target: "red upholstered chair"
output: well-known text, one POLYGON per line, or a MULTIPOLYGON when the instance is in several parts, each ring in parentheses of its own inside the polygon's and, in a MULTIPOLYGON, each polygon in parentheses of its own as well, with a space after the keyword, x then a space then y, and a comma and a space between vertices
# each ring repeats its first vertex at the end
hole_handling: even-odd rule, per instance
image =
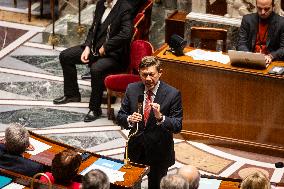
POLYGON ((153 4, 153 0, 148 0, 140 10, 139 12, 144 13, 145 17, 145 22, 144 27, 142 31, 143 31, 142 39, 148 41, 149 39, 149 35, 151 23, 151 17, 153 4))
POLYGON ((110 119, 114 119, 114 112, 112 108, 111 107, 111 98, 112 96, 123 97, 125 92, 128 85, 129 84, 135 82, 140 81, 140 78, 138 74, 138 68, 142 58, 146 56, 151 56, 154 51, 154 49, 150 42, 142 40, 136 40, 131 43, 130 58, 130 63, 129 67, 128 72, 127 74, 120 74, 110 75, 106 77, 104 81, 107 91, 107 100, 108 98, 107 110, 108 118, 110 119))

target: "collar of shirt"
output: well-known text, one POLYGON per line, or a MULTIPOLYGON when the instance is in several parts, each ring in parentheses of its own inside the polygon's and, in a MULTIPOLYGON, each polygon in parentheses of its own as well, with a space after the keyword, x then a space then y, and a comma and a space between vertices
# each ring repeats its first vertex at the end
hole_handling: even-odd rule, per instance
POLYGON ((114 7, 117 2, 117 0, 113 0, 110 4, 107 3, 106 1, 104 4, 106 8, 101 19, 101 23, 103 23, 104 22, 111 11, 113 7, 114 7), (109 6, 107 5, 111 5, 109 6))
MULTIPOLYGON (((156 85, 151 91, 152 91, 154 95, 152 96, 152 100, 153 102, 155 97, 160 84, 160 81, 158 81, 156 85)), ((144 94, 144 99, 146 99, 147 95, 147 93, 148 89, 146 88, 145 87, 144 94)))
POLYGON ((113 0, 113 1, 109 3, 108 4, 106 0, 104 3, 104 7, 105 5, 106 9, 112 9, 114 7, 117 2, 117 0, 113 0))

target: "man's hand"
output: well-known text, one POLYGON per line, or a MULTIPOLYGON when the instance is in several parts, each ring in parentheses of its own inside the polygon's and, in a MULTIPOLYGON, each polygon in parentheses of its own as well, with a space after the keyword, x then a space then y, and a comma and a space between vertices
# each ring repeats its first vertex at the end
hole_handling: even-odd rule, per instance
POLYGON ((87 46, 86 45, 85 49, 81 55, 81 61, 84 63, 88 63, 89 61, 90 48, 87 46))
POLYGON ((100 56, 104 56, 105 54, 105 50, 103 46, 99 49, 99 54, 100 56))
POLYGON ((162 113, 160 111, 160 105, 156 103, 150 103, 151 108, 152 107, 155 117, 157 120, 161 120, 162 118, 162 113))
POLYGON ((133 113, 133 114, 129 116, 129 122, 133 123, 137 123, 141 121, 142 121, 142 115, 136 112, 133 113))
POLYGON ((26 150, 29 151, 34 151, 35 149, 33 145, 31 144, 30 143, 26 150))
POLYGON ((268 54, 269 55, 265 55, 265 58, 266 64, 270 64, 271 63, 273 58, 272 55, 268 54))

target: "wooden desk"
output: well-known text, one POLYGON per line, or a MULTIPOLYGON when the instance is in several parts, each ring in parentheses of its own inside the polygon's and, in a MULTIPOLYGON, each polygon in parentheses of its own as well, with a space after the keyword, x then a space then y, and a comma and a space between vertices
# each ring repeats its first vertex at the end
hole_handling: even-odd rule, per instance
MULTIPOLYGON (((32 178, 10 171, 3 169, 0 168, 0 175, 2 175, 12 178, 12 182, 20 184, 24 186, 26 187, 23 189, 30 189, 31 187, 32 178)), ((219 188, 220 189, 238 189, 239 183, 240 185, 240 180, 236 180, 232 179, 228 180, 225 178, 224 179, 220 178, 219 180, 222 180, 220 185, 219 188)), ((34 186, 41 186, 44 188, 48 188, 48 184, 47 183, 43 183, 36 179, 35 178, 34 186)), ((67 189, 66 187, 59 185, 53 184, 52 187, 54 189, 67 189)), ((215 178, 210 178, 213 179, 215 178)), ((205 177, 207 177, 206 175, 205 177)))
MULTIPOLYGON (((30 132, 31 137, 37 140, 52 146, 51 148, 45 151, 40 155, 41 153, 37 155, 33 156, 27 153, 24 153, 24 157, 28 158, 43 164, 50 166, 53 158, 56 154, 66 149, 71 149, 75 150, 79 152, 84 152, 83 150, 79 149, 77 149, 68 145, 57 142, 37 134, 30 132)), ((135 188, 142 181, 142 177, 146 175, 149 171, 148 166, 138 164, 134 163, 130 163, 132 164, 132 168, 130 169, 120 168, 119 171, 126 172, 124 176, 124 181, 120 182, 116 182, 111 184, 111 188, 135 188)), ((102 156, 91 152, 91 156, 81 163, 80 167, 78 172, 81 172, 93 163, 100 158, 104 158, 123 163, 122 161, 102 156)))
MULTIPOLYGON (((0 168, 0 175, 2 175, 11 178, 13 183, 16 183, 25 186, 24 189, 29 189, 31 188, 31 184, 33 179, 32 177, 25 176, 21 174, 11 171, 0 168)), ((48 188, 48 183, 44 183, 40 181, 37 179, 35 179, 34 182, 34 187, 37 188, 48 188)), ((55 189, 68 189, 65 187, 60 185, 54 184, 52 184, 52 188, 55 189)))
MULTIPOLYGON (((248 150, 281 156, 283 157, 284 151, 284 76, 279 76, 269 75, 268 70, 275 65, 280 65, 284 66, 284 62, 274 62, 269 66, 267 70, 259 70, 239 68, 233 67, 229 64, 223 64, 211 61, 196 61, 188 56, 177 57, 169 53, 163 54, 168 47, 165 45, 155 53, 158 58, 163 64, 164 72, 161 79, 172 85, 180 90, 182 95, 184 115, 182 135, 191 140, 201 140, 208 143, 240 147, 246 146, 248 150), (262 151, 258 151, 260 147, 262 151)), ((185 52, 192 50, 192 48, 186 48, 185 52)))

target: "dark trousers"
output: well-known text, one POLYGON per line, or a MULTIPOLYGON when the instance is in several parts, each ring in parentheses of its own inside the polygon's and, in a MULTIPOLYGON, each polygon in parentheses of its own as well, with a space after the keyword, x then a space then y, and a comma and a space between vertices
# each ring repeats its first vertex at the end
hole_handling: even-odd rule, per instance
MULTIPOLYGON (((90 110, 98 111, 100 109, 102 100, 102 96, 104 88, 104 79, 107 74, 113 73, 117 72, 121 70, 119 63, 114 59, 110 57, 102 57, 98 58, 95 63, 95 59, 91 53, 89 57, 90 63, 89 63, 91 70, 91 86, 92 90, 89 105, 90 110)), ((84 50, 84 47, 79 46, 75 46, 65 50, 61 52, 59 57, 63 72, 64 82, 64 95, 69 97, 80 96, 79 88, 77 80, 77 75, 76 64, 85 64, 81 62, 81 55, 84 50)))
POLYGON ((153 165, 155 166, 150 166, 150 172, 148 174, 148 189, 160 189, 160 184, 162 177, 165 177, 163 176, 167 175, 168 167, 158 166, 160 165, 153 165))

